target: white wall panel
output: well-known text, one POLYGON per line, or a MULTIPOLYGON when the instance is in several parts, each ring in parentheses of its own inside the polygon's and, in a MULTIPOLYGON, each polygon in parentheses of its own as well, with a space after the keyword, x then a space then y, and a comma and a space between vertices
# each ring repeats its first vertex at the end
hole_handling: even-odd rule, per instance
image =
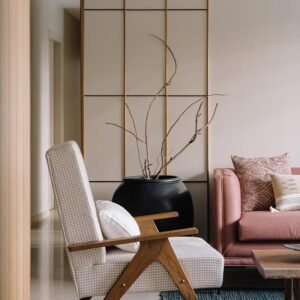
POLYGON ((119 11, 86 11, 84 19, 85 24, 84 39, 84 95, 119 95, 123 93, 123 64, 124 60, 123 49, 123 13, 119 11))
POLYGON ((127 14, 127 66, 127 94, 151 95, 156 94, 163 84, 164 82, 164 44, 153 37, 149 36, 149 34, 154 34, 164 39, 164 13, 159 11, 143 12, 145 11, 129 11, 127 14))
MULTIPOLYGON (((177 60, 178 68, 177 74, 168 90, 170 94, 193 95, 205 94, 207 91, 207 15, 206 11, 188 11, 184 12, 180 11, 172 11, 168 13, 168 44, 172 49, 177 60)), ((170 56, 168 57, 169 75, 174 71, 174 65, 170 56)))
POLYGON ((194 226, 198 228, 200 237, 204 238, 205 240, 207 237, 207 223, 208 219, 207 194, 207 184, 205 183, 185 183, 192 196, 194 209, 194 226))
MULTIPOLYGON (((207 7, 207 0, 168 0, 168 8, 173 9, 206 9, 207 7)), ((137 0, 127 0, 127 8, 134 9, 164 9, 165 7, 165 1, 163 0, 143 0, 145 1, 137 0)))
MULTIPOLYGON (((207 9, 207 0, 168 0, 168 8, 173 9, 207 9)), ((85 9, 123 9, 123 0, 84 0, 85 6, 84 4, 85 9)), ((152 1, 146 0, 143 1, 139 0, 126 0, 126 7, 129 9, 164 9, 165 5, 165 0, 150 0, 152 1)))
POLYGON ((87 9, 122 9, 123 7, 123 0, 84 0, 84 8, 87 9))
POLYGON ((164 9, 165 5, 165 0, 150 0, 152 1, 144 0, 145 1, 137 0, 126 0, 127 6, 127 8, 132 9, 164 9))
MULTIPOLYGON (((157 158, 160 152, 161 144, 163 139, 164 117, 164 103, 162 97, 158 97, 155 101, 149 114, 148 129, 149 127, 148 135, 150 160, 155 169, 157 165, 157 158)), ((144 132, 146 115, 148 107, 153 97, 127 97, 127 102, 130 107, 136 122, 136 126, 138 131, 138 135, 145 141, 144 132)), ((128 134, 126 134, 126 176, 135 175, 141 175, 141 169, 139 165, 135 138, 128 134)), ((140 147, 142 162, 143 163, 146 156, 144 144, 140 143, 140 147)), ((126 122, 130 130, 133 130, 132 122, 127 111, 126 116, 126 122)))
MULTIPOLYGON (((168 166, 168 174, 178 175, 184 180, 194 181, 201 180, 206 180, 206 171, 207 167, 206 156, 206 136, 207 132, 205 129, 202 134, 197 137, 196 141, 192 144, 168 166)), ((199 104, 196 104, 187 111, 173 129, 170 134, 168 140, 168 150, 169 156, 174 156, 192 137, 195 131, 195 115, 199 104)), ((193 97, 170 97, 168 100, 168 128, 172 125, 182 112, 192 103, 198 99, 193 97)), ((206 109, 204 104, 202 110, 202 117, 199 118, 199 128, 204 125, 206 120, 205 113, 206 109)))
POLYGON ((93 182, 92 184, 91 182, 91 187, 95 201, 98 200, 112 200, 112 197, 114 192, 121 183, 122 182, 93 182))
POLYGON ((122 140, 123 133, 120 129, 106 124, 106 122, 112 122, 122 125, 123 115, 123 105, 118 97, 85 97, 84 104, 85 107, 84 112, 84 148, 85 152, 84 156, 90 181, 91 180, 97 180, 108 181, 121 180, 123 175, 122 170, 123 162, 123 138, 122 140))
POLYGON ((168 8, 175 9, 207 9, 207 0, 168 0, 168 8))

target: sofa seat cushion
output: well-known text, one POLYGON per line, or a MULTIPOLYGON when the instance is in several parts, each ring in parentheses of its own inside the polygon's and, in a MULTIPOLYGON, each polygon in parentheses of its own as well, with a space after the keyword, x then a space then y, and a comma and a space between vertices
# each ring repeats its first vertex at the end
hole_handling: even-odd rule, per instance
MULTIPOLYGON (((235 243, 226 249, 224 256, 226 258, 236 259, 243 258, 251 258, 252 260, 252 251, 255 250, 266 250, 283 249, 287 249, 282 245, 284 244, 277 242, 274 241, 270 242, 239 242, 235 243)), ((288 240, 287 243, 289 243, 288 240)))
POLYGON ((272 213, 268 211, 257 211, 253 212, 244 212, 241 217, 239 221, 239 241, 269 241, 280 240, 284 241, 289 240, 300 240, 300 211, 278 212, 272 213))

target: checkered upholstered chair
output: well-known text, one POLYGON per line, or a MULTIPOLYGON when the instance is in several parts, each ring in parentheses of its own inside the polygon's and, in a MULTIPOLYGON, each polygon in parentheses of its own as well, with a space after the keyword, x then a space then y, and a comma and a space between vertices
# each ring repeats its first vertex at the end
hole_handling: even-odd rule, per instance
POLYGON ((166 213, 135 218, 138 222, 141 232, 139 236, 107 240, 103 239, 95 205, 83 159, 78 145, 72 141, 53 147, 47 151, 46 156, 63 231, 68 259, 79 299, 90 299, 94 296, 101 296, 106 295, 105 299, 119 299, 127 292, 146 292, 174 290, 178 288, 185 299, 197 299, 193 288, 214 288, 222 286, 223 274, 223 257, 202 239, 193 237, 176 237, 184 235, 192 235, 198 232, 195 228, 183 229, 164 232, 158 232, 153 220, 176 216, 176 213, 166 213), (140 247, 136 254, 110 247, 118 244, 123 244, 140 241, 140 247))

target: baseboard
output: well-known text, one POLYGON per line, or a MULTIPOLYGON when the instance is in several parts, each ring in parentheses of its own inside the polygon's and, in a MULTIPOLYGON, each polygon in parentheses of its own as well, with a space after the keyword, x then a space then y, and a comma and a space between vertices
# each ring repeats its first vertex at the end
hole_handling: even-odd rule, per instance
POLYGON ((31 227, 32 227, 40 223, 46 219, 50 216, 50 210, 46 210, 48 211, 45 211, 36 215, 31 217, 31 227))

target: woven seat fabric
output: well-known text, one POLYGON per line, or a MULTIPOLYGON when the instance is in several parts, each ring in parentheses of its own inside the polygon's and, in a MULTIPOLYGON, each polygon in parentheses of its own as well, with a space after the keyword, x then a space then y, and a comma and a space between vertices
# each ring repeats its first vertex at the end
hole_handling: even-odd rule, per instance
MULTIPOLYGON (((176 254, 183 266, 193 287, 196 288, 216 288, 222 286, 223 277, 224 261, 222 255, 203 240, 199 238, 189 237, 170 238, 171 243, 176 254)), ((120 275, 122 271, 132 259, 135 254, 127 252, 114 248, 107 250, 106 263, 94 266, 88 270, 80 271, 75 272, 76 279, 81 297, 86 297, 90 295, 105 295, 109 290, 120 275)), ((160 263, 156 262, 150 265, 141 275, 129 290, 129 292, 140 292, 163 291, 173 290, 177 289, 172 279, 163 266, 160 263)))
MULTIPOLYGON (((61 222, 66 245, 76 244, 95 241, 99 241, 103 240, 102 234, 97 216, 95 204, 81 152, 77 144, 73 140, 63 144, 55 146, 48 150, 46 154, 56 202, 61 222)), ((69 253, 67 249, 68 257, 71 269, 74 277, 74 271, 105 262, 105 248, 98 248, 85 251, 81 251, 69 253)))

